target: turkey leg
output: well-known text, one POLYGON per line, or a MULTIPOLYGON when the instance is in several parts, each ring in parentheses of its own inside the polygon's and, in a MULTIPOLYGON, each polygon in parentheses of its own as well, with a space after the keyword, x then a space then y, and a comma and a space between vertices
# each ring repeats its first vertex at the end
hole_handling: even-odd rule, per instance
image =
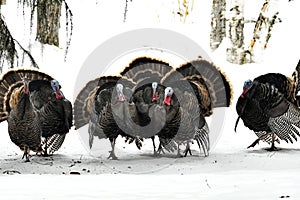
POLYGON ((114 138, 112 139, 110 139, 112 150, 108 152, 110 153, 107 159, 111 158, 113 160, 118 160, 118 159, 115 154, 115 145, 116 139, 114 138))

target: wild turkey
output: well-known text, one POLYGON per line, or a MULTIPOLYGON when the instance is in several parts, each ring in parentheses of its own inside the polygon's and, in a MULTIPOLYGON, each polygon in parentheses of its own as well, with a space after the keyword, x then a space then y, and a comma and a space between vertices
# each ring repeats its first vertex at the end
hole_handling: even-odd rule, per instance
POLYGON ((51 81, 45 80, 34 80, 29 83, 30 100, 38 114, 39 119, 41 123, 42 137, 45 137, 44 144, 44 155, 47 156, 49 149, 49 154, 52 154, 60 148, 64 141, 66 135, 69 131, 72 126, 73 116, 72 109, 72 105, 70 101, 66 99, 60 89, 61 87, 56 79, 51 81))
POLYGON ((245 126, 254 131, 258 138, 247 148, 254 147, 261 140, 272 145, 269 150, 275 150, 276 148, 274 143, 276 142, 280 143, 280 140, 293 143, 293 139, 297 140, 297 134, 299 137, 299 132, 294 126, 300 128, 300 111, 297 104, 296 94, 299 90, 299 86, 298 82, 299 78, 299 72, 300 62, 299 62, 291 78, 285 76, 277 73, 270 73, 256 77, 253 81, 249 80, 245 81, 243 88, 243 92, 239 98, 236 105, 236 109, 239 116, 235 126, 235 131, 240 117, 243 121, 245 126))
POLYGON ((171 87, 178 99, 180 106, 181 119, 176 121, 180 123, 180 127, 174 139, 178 145, 178 150, 177 155, 181 157, 179 146, 181 144, 186 144, 186 148, 184 151, 184 157, 189 153, 191 154, 190 145, 195 139, 199 147, 200 151, 203 150, 204 155, 208 157, 210 148, 209 135, 209 129, 205 119, 206 116, 210 116, 213 112, 213 108, 222 107, 230 107, 232 96, 232 90, 229 82, 226 78, 225 74, 220 71, 219 69, 209 62, 205 60, 194 60, 196 61, 188 62, 167 75, 162 81, 163 84, 171 87))
POLYGON ((177 134, 180 124, 180 112, 178 100, 176 96, 170 93, 165 95, 166 87, 156 82, 151 83, 153 84, 145 84, 142 90, 135 90, 135 93, 133 95, 133 100, 136 106, 136 112, 135 116, 140 120, 136 120, 138 125, 141 128, 136 128, 137 132, 135 134, 139 135, 144 138, 151 138, 153 143, 154 153, 155 156, 159 155, 160 152, 163 151, 162 147, 168 146, 167 151, 173 151, 177 149, 176 143, 171 139, 177 134), (159 137, 160 143, 157 152, 154 140, 155 135, 159 137), (138 94, 142 93, 142 99, 138 94))
POLYGON ((42 152, 41 141, 41 130, 40 123, 37 112, 34 109, 29 96, 29 81, 37 79, 42 80, 50 80, 53 78, 48 75, 38 71, 22 69, 17 70, 12 70, 3 75, 0 81, 0 122, 7 120, 8 124, 8 131, 12 142, 19 146, 22 151, 24 151, 23 158, 25 157, 27 162, 29 161, 30 153, 29 155, 30 150, 37 152, 42 152))
MULTIPOLYGON (((165 86, 160 84, 161 80, 174 68, 167 63, 160 60, 148 57, 139 57, 134 60, 120 73, 123 79, 127 79, 131 81, 135 84, 134 88, 132 89, 133 93, 131 100, 136 106, 135 114, 134 114, 137 127, 134 134, 142 137, 143 138, 151 138, 153 145, 154 155, 158 155, 154 139, 156 134, 160 138, 168 138, 170 139, 174 137, 178 128, 172 125, 176 123, 169 123, 177 113, 178 116, 178 109, 171 107, 165 107, 162 105, 163 101, 165 86)), ((161 144, 158 148, 161 149, 161 144)))
POLYGON ((120 135, 126 138, 129 143, 135 141, 136 147, 140 149, 142 144, 140 138, 134 136, 130 134, 131 126, 125 123, 132 121, 125 118, 130 117, 130 110, 129 99, 131 95, 131 87, 134 87, 130 81, 121 79, 116 76, 108 76, 106 77, 101 77, 91 81, 82 89, 76 98, 74 106, 75 122, 75 128, 77 129, 89 123, 89 145, 92 149, 94 137, 98 137, 100 139, 107 138, 110 140, 112 149, 108 158, 118 159, 115 153, 115 145, 117 137, 120 135))

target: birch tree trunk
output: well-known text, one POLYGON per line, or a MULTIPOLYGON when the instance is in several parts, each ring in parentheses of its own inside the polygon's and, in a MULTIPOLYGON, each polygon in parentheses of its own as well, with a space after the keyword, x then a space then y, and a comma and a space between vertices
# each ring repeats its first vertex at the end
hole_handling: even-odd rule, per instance
POLYGON ((221 43, 223 39, 226 35, 226 20, 225 16, 226 10, 226 0, 213 0, 212 4, 211 17, 211 23, 210 42, 210 46, 212 50, 214 50, 218 48, 221 43))
POLYGON ((38 0, 37 11, 37 35, 36 33, 37 40, 43 44, 47 44, 52 45, 59 46, 59 38, 60 18, 61 14, 62 0, 38 0))
POLYGON ((253 33, 253 37, 250 43, 248 50, 250 53, 253 61, 261 61, 264 51, 267 47, 269 40, 271 36, 271 32, 278 16, 279 12, 278 13, 279 7, 279 1, 277 0, 273 0, 273 3, 270 3, 270 0, 266 0, 261 9, 261 11, 256 22, 253 33))
POLYGON ((228 61, 235 64, 243 64, 247 62, 246 60, 246 56, 244 48, 244 32, 243 34, 244 28, 244 0, 232 0, 231 3, 230 13, 229 26, 228 36, 229 38, 229 46, 226 51, 227 57, 227 61, 228 61))

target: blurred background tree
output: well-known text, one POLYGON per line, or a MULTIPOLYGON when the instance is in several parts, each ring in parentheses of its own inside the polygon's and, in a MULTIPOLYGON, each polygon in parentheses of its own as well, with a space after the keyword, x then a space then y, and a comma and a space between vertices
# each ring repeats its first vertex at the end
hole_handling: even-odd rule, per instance
POLYGON ((244 14, 246 8, 245 4, 245 0, 230 0, 229 6, 226 6, 226 0, 213 0, 212 4, 210 44, 212 50, 216 50, 224 39, 227 38, 226 59, 230 62, 236 64, 245 64, 245 63, 261 61, 264 51, 267 47, 272 34, 272 30, 275 23, 282 22, 279 17, 279 12, 281 0, 265 0, 259 13, 259 16, 253 19, 245 19, 244 14), (253 32, 253 36, 247 48, 245 45, 246 43, 244 35, 244 26, 250 23, 255 23, 253 32), (228 9, 227 16, 226 18, 226 8, 228 9))
MULTIPOLYGON (((36 31, 35 36, 37 41, 39 41, 43 46, 44 44, 53 45, 59 47, 60 42, 59 38, 60 20, 63 7, 64 9, 66 20, 65 28, 66 30, 66 37, 65 60, 67 55, 69 46, 70 45, 73 28, 73 24, 72 19, 73 15, 68 5, 65 0, 18 0, 18 5, 23 6, 23 16, 27 15, 25 7, 29 7, 30 9, 30 28, 30 32, 32 35, 32 28, 34 23, 36 22, 36 31)), ((0 0, 0 70, 2 70, 4 64, 8 64, 9 68, 19 67, 20 63, 20 60, 23 64, 25 58, 29 59, 30 62, 33 67, 38 67, 38 66, 30 52, 30 48, 31 44, 28 44, 28 49, 24 48, 10 33, 9 28, 5 22, 5 17, 1 13, 1 7, 6 5, 6 0, 0 0)))

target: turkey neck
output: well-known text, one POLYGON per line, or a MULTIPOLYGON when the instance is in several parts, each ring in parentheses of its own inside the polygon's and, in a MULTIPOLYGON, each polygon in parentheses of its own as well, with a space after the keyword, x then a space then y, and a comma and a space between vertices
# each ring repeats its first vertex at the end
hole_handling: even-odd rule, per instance
POLYGON ((22 93, 20 98, 17 104, 14 109, 14 114, 17 119, 23 119, 30 110, 31 112, 32 107, 31 103, 29 99, 29 95, 24 93, 22 93))
POLYGON ((255 81, 251 84, 253 85, 245 92, 243 92, 240 98, 246 99, 245 100, 240 113, 236 121, 234 130, 236 133, 237 126, 241 117, 241 115, 243 115, 247 104, 249 100, 250 99, 252 98, 255 92, 256 86, 257 88, 257 84, 255 81), (248 97, 248 95, 250 90, 252 90, 252 91, 248 97))

